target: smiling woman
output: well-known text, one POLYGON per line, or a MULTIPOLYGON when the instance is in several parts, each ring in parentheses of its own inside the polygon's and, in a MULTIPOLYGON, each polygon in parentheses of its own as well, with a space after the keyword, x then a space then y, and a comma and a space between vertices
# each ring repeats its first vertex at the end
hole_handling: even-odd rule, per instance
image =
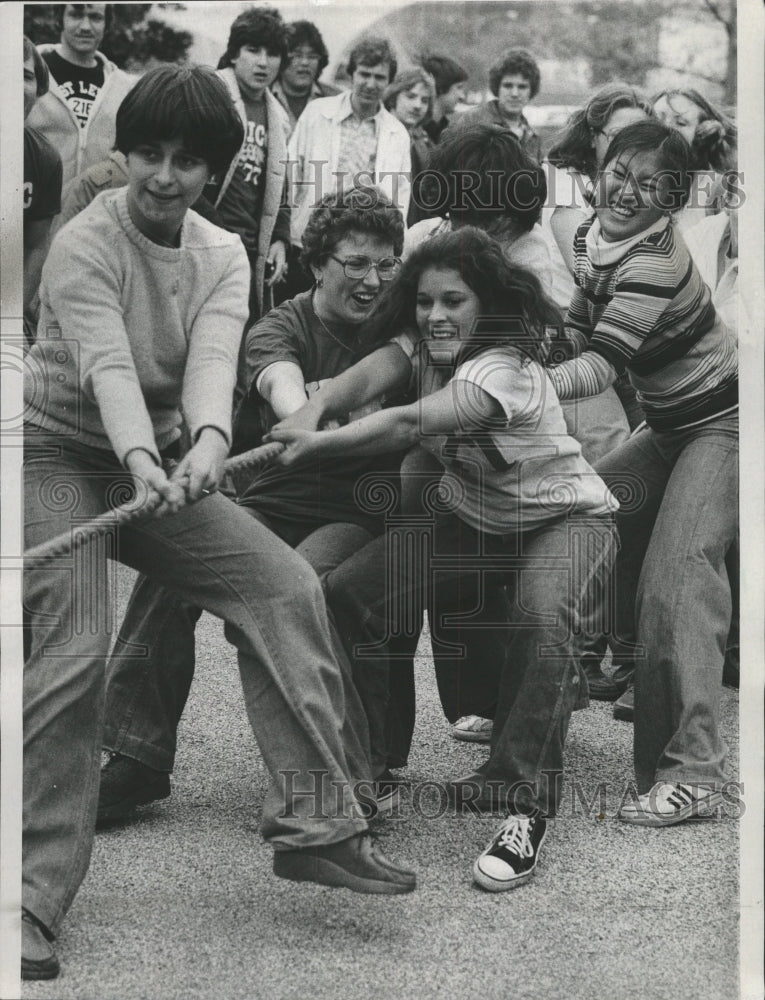
MULTIPOLYGON (((206 67, 159 67, 143 76, 119 108, 116 147, 128 157, 129 187, 105 192, 58 233, 42 272, 40 323, 25 372, 25 544, 27 549, 110 509, 118 498, 132 497, 143 518, 121 529, 112 551, 130 566, 172 588, 183 599, 220 617, 237 652, 251 726, 274 776, 291 770, 302 787, 311 787, 308 771, 326 777, 325 801, 338 801, 338 812, 328 817, 305 803, 288 812, 275 786, 263 810, 263 834, 281 850, 273 869, 283 877, 385 893, 412 891, 415 876, 385 863, 360 836, 366 825, 355 802, 337 707, 344 704, 340 672, 332 651, 325 605, 317 576, 287 545, 216 490, 231 441, 232 400, 242 331, 247 314, 249 267, 241 240, 187 209, 211 170, 224 168, 240 147, 244 129, 224 83, 206 67), (181 458, 179 444, 182 420, 192 444, 181 458), (55 484, 67 483, 65 498, 55 484)), ((31 979, 54 978, 60 969, 51 942, 87 870, 95 826, 110 612, 91 598, 107 575, 107 550, 91 537, 83 540, 84 563, 98 575, 74 575, 66 586, 55 567, 28 567, 24 576, 28 636, 25 678, 24 834, 22 976, 31 979)))
POLYGON ((211 174, 227 166, 240 147, 243 137, 242 124, 224 88, 216 86, 205 96, 203 83, 187 71, 190 100, 179 86, 167 93, 167 81, 163 74, 146 74, 120 105, 116 121, 116 148, 127 157, 128 175, 127 206, 131 220, 139 231, 153 241, 165 245, 178 245, 180 230, 188 208, 198 199, 211 174), (203 99, 219 117, 219 127, 212 129, 203 99))
MULTIPOLYGON (((465 227, 422 243, 406 260, 373 322, 382 337, 396 336, 339 377, 269 436, 284 443, 283 464, 323 456, 374 455, 392 447, 420 445, 437 463, 436 491, 426 485, 409 509, 411 540, 398 563, 396 537, 375 539, 326 577, 328 600, 351 658, 357 649, 389 648, 402 609, 419 630, 423 602, 427 606, 434 652, 441 650, 445 669, 439 680, 440 691, 459 689, 463 628, 477 629, 475 610, 507 584, 514 597, 502 623, 503 663, 490 757, 462 790, 476 808, 508 812, 498 834, 476 861, 472 872, 476 883, 493 892, 515 888, 533 875, 546 832, 547 817, 556 811, 560 789, 543 775, 561 772, 569 717, 580 696, 578 658, 616 548, 611 513, 617 503, 582 456, 579 444, 568 436, 557 396, 549 391, 544 367, 545 325, 556 316, 535 276, 507 262, 498 244, 477 228, 465 227), (338 430, 303 430, 408 382, 413 374, 421 397, 413 404, 380 410, 338 430), (413 553, 425 552, 424 565, 413 553)), ((364 684, 370 672, 368 657, 359 657, 355 672, 364 684)), ((459 781, 451 786, 460 809, 459 781)))

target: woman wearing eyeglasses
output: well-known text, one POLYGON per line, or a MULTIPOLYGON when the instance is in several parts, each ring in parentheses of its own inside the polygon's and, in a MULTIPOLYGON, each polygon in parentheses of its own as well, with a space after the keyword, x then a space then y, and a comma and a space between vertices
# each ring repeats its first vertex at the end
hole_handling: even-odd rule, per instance
MULTIPOLYGON (((312 213, 304 237, 303 263, 314 279, 314 288, 275 308, 250 329, 245 342, 246 382, 260 426, 249 428, 245 448, 258 444, 261 432, 302 407, 310 397, 360 358, 363 326, 375 310, 383 285, 397 274, 404 230, 401 214, 383 195, 355 188, 341 196, 328 194, 312 213)), ((201 612, 145 578, 135 588, 109 672, 104 745, 113 755, 102 772, 99 811, 100 820, 123 818, 139 805, 169 796, 177 732, 194 671, 194 628, 201 612), (148 657, 140 659, 128 654, 137 644, 148 647, 148 657)), ((378 515, 358 506, 354 492, 357 481, 368 471, 397 473, 402 455, 398 453, 385 460, 340 458, 297 469, 266 468, 244 491, 239 503, 302 555, 322 577, 383 531, 378 515)), ((353 690, 346 691, 345 746, 357 778, 380 778, 385 763, 370 765, 366 714, 353 690)), ((376 789, 378 808, 390 807, 390 788, 380 783, 376 789)))

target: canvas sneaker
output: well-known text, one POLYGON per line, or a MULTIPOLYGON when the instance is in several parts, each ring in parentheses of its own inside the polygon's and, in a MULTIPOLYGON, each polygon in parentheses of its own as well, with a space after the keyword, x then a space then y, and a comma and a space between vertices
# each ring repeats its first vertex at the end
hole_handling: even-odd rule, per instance
POLYGON ((476 715, 469 715, 460 718, 451 726, 451 734, 454 739, 462 741, 485 743, 490 743, 493 727, 493 720, 476 715))
POLYGON ((476 860, 473 869, 474 881, 484 889, 495 892, 509 890, 527 881, 535 871, 546 834, 546 820, 540 816, 526 816, 510 815, 503 822, 494 838, 476 860))
POLYGON ((695 785, 667 782, 657 782, 648 792, 622 805, 618 815, 622 821, 642 826, 659 827, 676 824, 691 819, 713 818, 716 810, 722 803, 722 792, 695 785))

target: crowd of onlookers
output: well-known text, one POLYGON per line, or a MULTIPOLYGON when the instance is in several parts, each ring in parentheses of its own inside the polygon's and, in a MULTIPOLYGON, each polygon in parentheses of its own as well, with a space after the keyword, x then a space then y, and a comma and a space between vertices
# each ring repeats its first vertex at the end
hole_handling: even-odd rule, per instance
POLYGON ((446 789, 455 809, 501 813, 500 829, 473 865, 473 879, 489 892, 514 888, 533 875, 559 796, 570 713, 594 698, 614 702, 614 716, 634 723, 635 791, 620 804, 624 822, 657 827, 717 814, 726 777, 726 751, 718 720, 721 683, 738 684, 737 327, 736 125, 693 88, 648 95, 627 82, 600 87, 545 150, 524 112, 542 86, 535 56, 512 45, 487 72, 491 99, 465 112, 467 73, 451 55, 423 55, 404 69, 386 38, 365 36, 350 51, 347 90, 320 82, 330 57, 317 26, 258 5, 236 16, 218 67, 161 66, 131 77, 100 53, 110 5, 65 4, 59 45, 24 44, 24 311, 26 342, 25 542, 30 548, 100 514, 129 487, 145 502, 145 517, 123 528, 111 553, 96 536, 82 546, 96 567, 115 557, 140 572, 114 647, 86 569, 67 584, 55 562, 31 562, 25 574, 26 631, 23 976, 52 979, 59 968, 52 941, 87 869, 96 824, 125 819, 139 806, 169 796, 178 727, 194 675, 194 628, 204 609, 222 618, 238 654, 247 713, 272 780, 261 823, 279 876, 381 894, 414 890, 415 872, 386 858, 365 834, 368 822, 392 809, 400 794, 417 715, 413 662, 426 611, 439 695, 453 738, 488 745, 486 761, 446 789), (224 460, 278 442, 272 464, 229 476, 224 460))

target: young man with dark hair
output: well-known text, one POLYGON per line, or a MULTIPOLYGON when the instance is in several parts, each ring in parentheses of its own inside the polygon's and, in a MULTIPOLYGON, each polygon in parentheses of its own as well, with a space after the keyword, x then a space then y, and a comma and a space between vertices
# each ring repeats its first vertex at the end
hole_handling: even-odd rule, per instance
POLYGON ((27 123, 39 130, 58 151, 62 160, 64 185, 82 170, 106 158, 114 145, 116 110, 137 79, 116 67, 98 50, 111 16, 110 4, 67 4, 62 7, 60 44, 40 46, 40 52, 48 67, 52 79, 49 91, 36 102, 27 123))
POLYGON ((439 55, 421 56, 419 61, 423 68, 434 77, 436 84, 436 99, 431 120, 425 123, 424 127, 433 142, 438 142, 443 132, 447 127, 458 103, 465 100, 466 95, 464 85, 468 78, 467 71, 450 57, 439 55))
POLYGON ((489 70, 489 87, 495 98, 474 110, 466 113, 460 120, 463 125, 478 122, 497 124, 510 129, 516 136, 527 154, 539 161, 541 157, 541 143, 538 135, 531 127, 523 112, 525 107, 538 93, 541 80, 540 68, 533 56, 526 50, 517 48, 508 50, 489 70))
POLYGON ((383 93, 396 74, 397 60, 389 43, 383 38, 370 37, 359 42, 351 52, 348 64, 352 90, 310 102, 298 122, 289 144, 290 175, 292 211, 292 243, 299 246, 312 207, 325 194, 339 187, 374 186, 385 192, 406 218, 409 201, 411 164, 410 139, 407 130, 382 104, 383 93))
POLYGON ((320 97, 334 96, 339 93, 339 88, 319 82, 319 77, 328 64, 329 54, 318 28, 311 21, 301 20, 288 24, 288 57, 270 90, 288 114, 292 131, 309 102, 320 97))
POLYGON ((284 198, 286 144, 290 128, 286 112, 268 89, 288 58, 288 32, 280 14, 273 7, 247 9, 232 22, 226 51, 219 63, 219 74, 227 85, 245 128, 244 144, 224 176, 215 178, 204 194, 214 205, 226 228, 240 235, 247 251, 251 266, 250 323, 271 307, 265 290, 283 279, 286 267, 286 253, 289 242, 289 209, 284 198))

